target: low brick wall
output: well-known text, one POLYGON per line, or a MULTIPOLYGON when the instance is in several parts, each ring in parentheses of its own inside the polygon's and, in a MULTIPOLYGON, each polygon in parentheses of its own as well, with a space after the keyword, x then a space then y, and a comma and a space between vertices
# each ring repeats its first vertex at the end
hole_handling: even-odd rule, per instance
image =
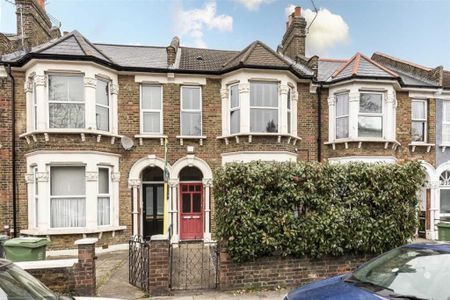
POLYGON ((43 283, 54 292, 65 295, 80 296, 95 296, 96 292, 95 244, 97 239, 83 239, 75 242, 78 247, 78 259, 49 260, 43 261, 17 262, 17 265, 31 274, 43 283))
POLYGON ((261 258, 252 262, 239 263, 232 261, 229 255, 225 252, 221 252, 220 257, 219 271, 220 281, 220 288, 224 290, 235 289, 260 288, 290 287, 302 285, 313 281, 348 272, 370 259, 372 257, 366 256, 355 256, 333 257, 314 260, 315 259, 286 257, 271 257, 261 258))

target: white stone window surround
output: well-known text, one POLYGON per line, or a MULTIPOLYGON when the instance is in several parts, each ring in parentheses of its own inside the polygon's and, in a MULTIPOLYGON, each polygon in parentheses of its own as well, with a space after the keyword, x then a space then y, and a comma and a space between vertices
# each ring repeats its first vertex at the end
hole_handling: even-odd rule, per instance
POLYGON ((117 119, 117 109, 118 79, 117 74, 108 69, 92 63, 63 62, 47 61, 34 61, 27 66, 25 88, 27 112, 27 131, 20 136, 26 136, 38 133, 85 133, 102 134, 110 136, 118 136, 117 119), (83 76, 85 107, 85 128, 49 128, 48 74, 75 75, 83 76), (97 80, 108 80, 110 83, 110 131, 101 131, 96 129, 96 84, 97 80), (37 116, 35 121, 33 117, 33 106, 34 96, 36 100, 37 116))
POLYGON ((157 138, 165 137, 163 134, 163 120, 164 116, 163 101, 163 93, 164 93, 162 85, 157 83, 149 84, 151 83, 141 83, 140 86, 140 133, 137 137, 147 137, 154 136, 157 138), (144 109, 143 106, 143 87, 147 87, 145 86, 154 87, 158 87, 161 89, 160 102, 160 109, 144 109), (159 132, 145 132, 144 129, 144 113, 146 113, 147 112, 158 112, 160 115, 160 128, 159 132))
POLYGON ((28 184, 28 229, 20 231, 21 233, 33 235, 79 234, 83 234, 108 231, 116 231, 125 229, 127 227, 119 225, 119 182, 120 178, 119 167, 119 161, 120 155, 94 151, 47 151, 43 150, 26 154, 27 168, 30 173, 27 174, 25 179, 28 184), (80 228, 51 228, 50 223, 50 168, 53 166, 84 166, 86 177, 86 227, 80 228), (97 226, 98 171, 102 167, 108 167, 111 171, 110 175, 111 211, 111 225, 103 226, 97 226), (39 197, 38 207, 35 206, 34 189, 34 177, 38 183, 39 197), (36 175, 32 173, 34 169, 37 169, 36 175), (36 225, 36 215, 40 216, 39 217, 36 225))
POLYGON ((397 104, 396 97, 396 93, 393 85, 389 84, 361 82, 352 82, 341 85, 330 87, 328 100, 329 116, 329 140, 325 144, 345 143, 354 142, 377 142, 392 143, 394 146, 399 144, 396 140, 396 108, 397 104), (383 136, 379 138, 358 137, 358 124, 360 93, 380 93, 383 95, 382 130, 383 136), (348 138, 336 139, 336 94, 349 93, 349 134, 348 138))
POLYGON ((276 136, 289 136, 298 139, 297 134, 297 107, 298 95, 296 79, 285 72, 272 71, 244 70, 238 70, 223 77, 221 87, 222 109, 222 134, 219 138, 225 138, 242 135, 255 136, 261 135, 276 136), (259 133, 250 131, 250 81, 259 82, 278 82, 278 91, 279 125, 278 132, 268 133, 259 133), (230 134, 230 106, 229 87, 236 84, 239 85, 240 121, 240 132, 235 134, 230 134), (288 105, 287 106, 289 87, 292 91, 291 116, 291 133, 288 132, 287 121, 288 105))
POLYGON ((411 121, 412 123, 416 122, 420 122, 424 123, 424 134, 423 132, 424 137, 423 140, 419 141, 412 141, 412 143, 427 143, 428 137, 427 138, 428 132, 428 103, 427 99, 424 99, 414 98, 412 99, 411 100, 411 121), (415 118, 413 112, 413 103, 422 103, 424 108, 424 118, 415 118))

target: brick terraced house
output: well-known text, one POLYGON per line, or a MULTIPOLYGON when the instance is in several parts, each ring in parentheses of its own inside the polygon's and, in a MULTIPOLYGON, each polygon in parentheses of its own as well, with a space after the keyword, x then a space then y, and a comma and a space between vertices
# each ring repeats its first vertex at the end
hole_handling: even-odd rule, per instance
POLYGON ((358 53, 346 60, 305 57, 306 22, 298 6, 289 18, 281 44, 276 51, 257 40, 241 51, 202 49, 181 46, 176 36, 167 47, 119 45, 92 43, 77 31, 61 34, 51 24, 42 1, 18 0, 17 34, 0 34, 1 62, 6 72, 0 80, 0 153, 1 163, 0 186, 0 223, 17 234, 50 237, 53 248, 68 248, 81 236, 98 237, 101 244, 125 243, 131 235, 149 236, 166 232, 170 225, 173 229, 172 241, 187 240, 214 240, 214 216, 213 177, 214 169, 229 162, 258 160, 277 161, 313 161, 341 163, 353 161, 396 163, 408 159, 419 159, 423 164, 428 183, 422 194, 422 209, 425 217, 423 235, 436 239, 436 223, 450 220, 450 74, 441 67, 429 68, 376 52, 370 57, 358 53), (168 171, 168 200, 164 203, 163 184, 165 167, 168 171), (162 224, 165 204, 168 223, 162 224))

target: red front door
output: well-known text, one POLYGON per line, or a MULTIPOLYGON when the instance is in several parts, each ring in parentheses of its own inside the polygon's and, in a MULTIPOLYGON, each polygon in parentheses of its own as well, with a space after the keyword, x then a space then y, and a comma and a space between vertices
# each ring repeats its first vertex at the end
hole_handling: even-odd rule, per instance
POLYGON ((202 183, 180 183, 180 240, 196 240, 203 239, 203 188, 202 183))

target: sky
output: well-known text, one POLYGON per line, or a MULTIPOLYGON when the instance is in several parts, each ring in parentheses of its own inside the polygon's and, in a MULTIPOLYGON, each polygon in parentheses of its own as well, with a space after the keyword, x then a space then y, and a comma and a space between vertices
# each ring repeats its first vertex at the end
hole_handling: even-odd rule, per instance
MULTIPOLYGON (((450 0, 165 0, 47 0, 46 10, 62 22, 61 31, 77 30, 92 42, 104 43, 167 46, 175 35, 180 37, 182 45, 203 48, 241 50, 255 40, 260 40, 274 49, 279 45, 285 30, 285 23, 288 15, 296 5, 302 7, 302 13, 310 25, 315 14, 312 1, 318 9, 318 15, 310 27, 307 37, 307 55, 317 54, 321 57, 334 58, 351 58, 357 51, 369 56, 376 51, 382 52, 429 67, 441 65, 450 70, 450 0)), ((0 32, 15 32, 15 9, 10 0, 0 0, 0 32)))

